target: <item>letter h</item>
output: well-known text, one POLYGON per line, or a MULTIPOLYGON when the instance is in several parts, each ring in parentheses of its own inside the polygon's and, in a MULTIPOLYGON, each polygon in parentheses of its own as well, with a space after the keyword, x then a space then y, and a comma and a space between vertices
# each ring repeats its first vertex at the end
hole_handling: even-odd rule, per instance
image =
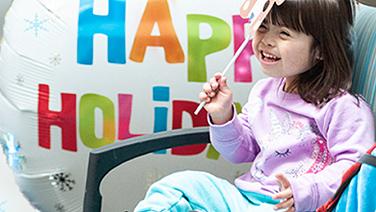
POLYGON ((51 125, 55 125, 60 127, 62 131, 62 148, 65 150, 77 152, 77 141, 76 118, 76 95, 72 94, 61 94, 62 108, 61 112, 52 111, 48 109, 49 101, 49 86, 44 84, 39 84, 38 110, 38 128, 39 146, 44 147, 42 148, 50 149, 51 144, 50 129, 51 125))
POLYGON ((107 35, 108 43, 108 62, 113 63, 122 64, 126 64, 125 47, 125 0, 109 0, 109 7, 107 16, 93 14, 93 0, 80 0, 80 10, 78 24, 78 32, 77 55, 77 64, 92 65, 93 63, 93 38, 96 33, 107 35))

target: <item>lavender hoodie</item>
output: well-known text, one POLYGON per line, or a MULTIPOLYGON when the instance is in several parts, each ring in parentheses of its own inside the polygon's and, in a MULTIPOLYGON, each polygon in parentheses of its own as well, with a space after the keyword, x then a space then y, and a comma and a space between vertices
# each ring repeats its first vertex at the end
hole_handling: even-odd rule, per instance
POLYGON ((280 187, 275 177, 276 173, 283 173, 290 181, 297 211, 313 211, 329 199, 340 185, 342 175, 373 143, 375 139, 373 114, 366 102, 360 99, 358 105, 358 100, 353 96, 347 93, 331 100, 321 108, 305 102, 296 94, 287 93, 283 91, 284 80, 280 78, 269 78, 258 81, 250 93, 247 104, 243 107, 241 115, 234 115, 232 120, 222 125, 214 125, 209 118, 211 142, 224 158, 234 163, 253 162, 250 171, 235 180, 235 185, 241 190, 258 192, 267 195, 271 195, 280 191, 280 187))

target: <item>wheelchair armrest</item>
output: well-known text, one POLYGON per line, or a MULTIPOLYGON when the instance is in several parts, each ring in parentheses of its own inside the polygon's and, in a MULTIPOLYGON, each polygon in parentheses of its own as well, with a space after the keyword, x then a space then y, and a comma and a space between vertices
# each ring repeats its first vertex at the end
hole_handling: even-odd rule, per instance
POLYGON ((84 212, 101 212, 102 198, 99 188, 102 180, 111 170, 125 162, 140 156, 160 150, 181 146, 196 144, 210 143, 208 127, 197 127, 199 128, 181 129, 168 131, 132 138, 125 141, 108 145, 97 149, 90 152, 89 159, 83 209, 84 212))

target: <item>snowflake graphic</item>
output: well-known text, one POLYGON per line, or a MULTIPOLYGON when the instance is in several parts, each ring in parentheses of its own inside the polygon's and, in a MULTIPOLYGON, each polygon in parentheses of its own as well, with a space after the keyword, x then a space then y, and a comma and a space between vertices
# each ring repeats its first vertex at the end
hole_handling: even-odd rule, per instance
POLYGON ((50 62, 50 64, 54 65, 55 66, 60 65, 60 64, 62 60, 60 54, 57 54, 49 58, 50 62))
POLYGON ((58 204, 54 204, 56 205, 54 206, 57 212, 65 212, 66 211, 64 207, 65 206, 60 203, 56 203, 58 204))
POLYGON ((24 155, 20 153, 22 149, 19 143, 12 134, 8 133, 4 133, 0 138, 0 144, 2 147, 7 160, 8 165, 15 171, 17 172, 22 170, 26 160, 24 155))
POLYGON ((5 212, 5 211, 4 207, 6 203, 7 202, 4 201, 0 202, 0 212, 5 212))
POLYGON ((23 86, 25 79, 24 81, 24 76, 20 74, 18 74, 16 78, 16 82, 19 86, 23 86))
POLYGON ((59 188, 60 191, 69 191, 73 189, 73 185, 75 184, 75 180, 71 179, 71 174, 69 173, 60 173, 52 175, 49 178, 49 180, 53 181, 51 183, 54 187, 59 188))
POLYGON ((35 36, 38 37, 38 35, 41 30, 48 31, 44 26, 44 25, 48 20, 49 19, 45 19, 41 20, 38 16, 38 14, 35 14, 34 19, 32 20, 25 19, 25 21, 29 26, 24 30, 27 31, 34 31, 35 36))

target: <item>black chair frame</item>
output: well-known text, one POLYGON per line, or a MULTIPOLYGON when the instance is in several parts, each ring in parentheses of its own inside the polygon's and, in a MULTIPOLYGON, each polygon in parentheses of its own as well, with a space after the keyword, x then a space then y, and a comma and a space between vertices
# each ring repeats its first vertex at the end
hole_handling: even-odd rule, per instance
POLYGON ((123 163, 143 155, 160 150, 176 147, 197 144, 202 144, 209 143, 209 131, 208 127, 198 127, 194 128, 173 130, 152 134, 137 137, 102 147, 90 152, 87 175, 93 177, 87 177, 83 209, 84 212, 100 212, 102 204, 102 196, 100 193, 100 185, 103 179, 110 171, 123 163))

